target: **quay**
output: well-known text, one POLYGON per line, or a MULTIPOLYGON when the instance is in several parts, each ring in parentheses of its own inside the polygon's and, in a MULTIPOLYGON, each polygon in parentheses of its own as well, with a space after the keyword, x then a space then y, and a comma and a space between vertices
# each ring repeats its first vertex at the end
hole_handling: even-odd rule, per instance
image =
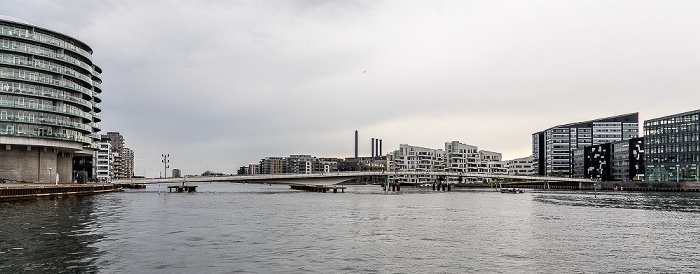
POLYGON ((177 185, 175 186, 168 186, 169 192, 172 192, 173 188, 174 189, 178 192, 186 192, 184 191, 191 192, 196 192, 196 187, 198 186, 177 185))
POLYGON ((340 189, 342 194, 347 187, 337 186, 314 185, 293 184, 290 185, 291 189, 301 190, 313 192, 320 192, 325 193, 329 190, 333 190, 333 193, 338 193, 336 192, 340 189))
MULTIPOLYGON (((505 187, 514 188, 549 189, 570 190, 601 190, 624 191, 673 192, 700 192, 700 182, 656 182, 634 181, 610 181, 588 182, 572 183, 574 182, 548 182, 525 182, 505 183, 501 184, 505 187)), ((489 187, 488 183, 483 185, 483 187, 489 187)))
POLYGON ((61 185, 57 186, 52 184, 9 184, 0 186, 0 200, 8 199, 38 197, 43 196, 58 195, 81 194, 88 194, 112 192, 117 191, 121 191, 122 187, 120 185, 110 184, 99 185, 95 184, 91 184, 87 185, 83 184, 79 184, 61 185))

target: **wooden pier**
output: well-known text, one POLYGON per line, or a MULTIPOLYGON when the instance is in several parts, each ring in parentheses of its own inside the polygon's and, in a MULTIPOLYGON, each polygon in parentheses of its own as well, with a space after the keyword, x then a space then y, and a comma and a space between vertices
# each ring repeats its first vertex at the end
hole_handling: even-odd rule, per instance
POLYGON ((186 192, 184 191, 191 192, 196 192, 196 186, 176 185, 178 186, 168 186, 169 192, 172 192, 173 189, 176 189, 177 192, 186 192))
POLYGON ((293 189, 314 192, 320 192, 325 193, 329 190, 333 190, 333 193, 337 193, 338 190, 341 190, 341 193, 344 193, 344 191, 347 187, 340 186, 336 186, 314 185, 290 184, 292 185, 289 186, 293 189))

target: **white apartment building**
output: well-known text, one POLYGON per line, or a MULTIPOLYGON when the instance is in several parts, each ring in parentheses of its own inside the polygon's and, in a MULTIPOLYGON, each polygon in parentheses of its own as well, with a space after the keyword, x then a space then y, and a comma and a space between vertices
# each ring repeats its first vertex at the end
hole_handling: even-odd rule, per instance
POLYGON ((111 152, 111 144, 107 141, 102 141, 98 143, 99 149, 95 153, 94 159, 96 160, 95 164, 95 178, 100 182, 111 182, 112 168, 114 159, 111 152))
POLYGON ((533 156, 524 157, 506 161, 506 167, 509 175, 535 175, 536 173, 534 169, 533 162, 533 156))
MULTIPOLYGON (((395 179, 400 183, 408 183, 417 184, 434 183, 439 179, 431 173, 438 171, 443 171, 459 173, 476 173, 507 174, 506 162, 503 162, 501 153, 486 151, 479 151, 476 146, 461 143, 458 141, 445 142, 445 150, 437 149, 432 149, 404 144, 400 145, 400 149, 392 153, 392 163, 390 171, 419 171, 423 173, 416 175, 396 175, 395 178, 390 175, 390 180, 395 179)), ((449 176, 443 179, 450 183, 456 183, 475 182, 479 180, 461 176, 449 176)))
POLYGON ((498 174, 505 175, 508 173, 507 168, 507 163, 502 160, 502 154, 500 153, 482 150, 483 151, 479 151, 479 157, 478 168, 477 173, 481 173, 498 174))
POLYGON ((432 172, 444 170, 444 159, 445 151, 438 149, 433 149, 416 146, 412 146, 407 144, 401 144, 399 150, 392 152, 392 159, 390 170, 395 171, 418 171, 423 172, 423 174, 417 175, 399 175, 395 177, 390 175, 390 180, 393 179, 400 183, 405 183, 422 184, 434 182, 430 174, 432 172))
POLYGON ((457 141, 445 142, 445 171, 450 172, 459 172, 463 173, 472 172, 477 172, 479 156, 478 148, 475 146, 464 144, 457 141))

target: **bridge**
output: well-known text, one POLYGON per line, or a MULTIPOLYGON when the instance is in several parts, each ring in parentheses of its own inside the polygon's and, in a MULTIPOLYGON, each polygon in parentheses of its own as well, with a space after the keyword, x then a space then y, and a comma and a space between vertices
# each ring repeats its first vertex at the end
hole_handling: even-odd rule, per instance
POLYGON ((361 177, 382 177, 391 178, 388 176, 430 176, 437 179, 442 176, 447 179, 453 178, 500 179, 505 179, 554 182, 568 182, 589 183, 594 182, 589 179, 539 176, 508 175, 476 173, 440 172, 408 171, 362 171, 358 172, 338 172, 303 174, 271 174, 241 175, 208 177, 190 176, 183 178, 153 178, 126 180, 117 180, 112 183, 119 184, 153 184, 172 183, 195 182, 243 182, 298 183, 335 184, 361 177))

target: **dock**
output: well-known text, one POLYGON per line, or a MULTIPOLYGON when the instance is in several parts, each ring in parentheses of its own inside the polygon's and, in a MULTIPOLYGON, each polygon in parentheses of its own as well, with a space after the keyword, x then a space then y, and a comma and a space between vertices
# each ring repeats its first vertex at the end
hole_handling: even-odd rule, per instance
POLYGON ((325 193, 330 190, 332 190, 334 194, 335 192, 336 194, 338 190, 341 190, 341 193, 344 193, 344 190, 348 187, 338 186, 314 185, 292 184, 290 185, 291 189, 301 190, 313 192, 320 192, 325 193))
POLYGON ((198 186, 184 185, 177 185, 175 186, 168 186, 169 192, 172 192, 173 188, 174 189, 178 192, 196 192, 196 187, 198 186))
POLYGON ((0 186, 0 200, 4 199, 25 198, 45 196, 56 195, 83 194, 105 193, 106 192, 121 191, 122 187, 119 185, 108 184, 102 185, 77 185, 73 184, 69 185, 61 185, 57 186, 50 184, 8 184, 6 185, 0 186))

